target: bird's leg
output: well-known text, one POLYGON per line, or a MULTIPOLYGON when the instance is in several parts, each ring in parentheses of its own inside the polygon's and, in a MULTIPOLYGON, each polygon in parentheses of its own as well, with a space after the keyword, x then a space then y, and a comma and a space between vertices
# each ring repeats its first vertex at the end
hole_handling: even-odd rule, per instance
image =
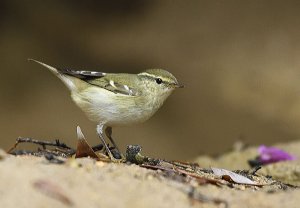
POLYGON ((125 158, 122 154, 118 147, 114 141, 112 137, 112 127, 106 127, 105 129, 105 133, 109 140, 110 140, 114 147, 118 152, 118 154, 119 154, 121 158, 125 158))
POLYGON ((112 137, 112 127, 106 127, 105 129, 105 133, 107 137, 108 137, 112 144, 113 144, 114 148, 116 148, 118 152, 120 152, 119 149, 114 141, 112 137))
POLYGON ((103 135, 103 130, 104 126, 103 124, 99 124, 98 126, 97 124, 97 131, 98 135, 100 138, 110 158, 112 162, 119 163, 124 161, 124 159, 123 158, 119 159, 116 159, 113 155, 106 142, 103 135))
POLYGON ((105 148, 108 154, 111 159, 114 158, 104 138, 103 133, 103 129, 104 125, 103 124, 99 124, 98 126, 97 124, 97 133, 101 140, 101 141, 105 148))

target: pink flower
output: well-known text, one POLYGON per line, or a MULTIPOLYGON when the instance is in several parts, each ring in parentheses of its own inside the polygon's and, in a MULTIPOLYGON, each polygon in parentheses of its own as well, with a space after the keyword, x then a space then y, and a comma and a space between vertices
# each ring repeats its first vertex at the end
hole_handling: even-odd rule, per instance
POLYGON ((279 161, 294 160, 296 159, 296 157, 291 155, 288 153, 278 148, 274 147, 268 147, 264 145, 261 145, 258 149, 259 155, 258 159, 261 165, 265 164, 274 163, 279 161))

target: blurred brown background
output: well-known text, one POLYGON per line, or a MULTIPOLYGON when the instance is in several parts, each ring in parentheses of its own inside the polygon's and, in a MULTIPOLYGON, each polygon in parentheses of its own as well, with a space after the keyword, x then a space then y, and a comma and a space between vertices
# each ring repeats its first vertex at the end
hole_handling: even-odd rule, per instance
POLYGON ((0 5, 0 55, 1 65, 0 112, 1 148, 8 148, 19 135, 41 139, 60 139, 74 146, 76 141, 75 126, 80 125, 91 144, 98 144, 94 123, 90 122, 71 100, 67 88, 47 70, 38 65, 28 62, 26 58, 34 58, 54 66, 110 72, 127 72, 136 73, 148 68, 157 67, 169 69, 187 88, 178 90, 169 98, 163 107, 154 117, 144 124, 114 129, 114 135, 119 145, 125 149, 126 144, 142 144, 145 154, 175 159, 188 159, 200 154, 216 154, 228 150, 237 139, 250 144, 269 144, 300 138, 300 1, 294 1, 166 1, 73 1, 48 0, 34 1, 1 0, 0 5))

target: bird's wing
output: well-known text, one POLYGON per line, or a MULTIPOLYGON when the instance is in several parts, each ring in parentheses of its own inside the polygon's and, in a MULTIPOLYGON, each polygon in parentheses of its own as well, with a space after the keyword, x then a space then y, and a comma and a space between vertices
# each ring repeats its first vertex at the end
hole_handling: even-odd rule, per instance
POLYGON ((42 65, 49 69, 61 79, 66 83, 69 88, 72 89, 74 84, 70 79, 65 77, 69 76, 77 78, 84 81, 89 84, 108 90, 117 94, 121 94, 131 96, 137 96, 141 93, 136 89, 138 87, 130 86, 124 82, 124 76, 126 80, 130 82, 132 86, 135 82, 136 76, 131 74, 113 74, 95 71, 76 70, 53 67, 42 62, 32 59, 28 59, 29 61, 33 61, 42 65), (68 75, 64 77, 63 75, 68 75))
MULTIPOLYGON (((135 96, 139 95, 139 93, 137 89, 132 86, 128 86, 128 84, 124 84, 122 79, 120 79, 118 74, 108 74, 103 72, 93 71, 81 71, 66 69, 58 69, 61 73, 78 78, 92 85, 103 88, 109 91, 113 92, 117 94, 129 95, 130 96, 135 96), (117 78, 118 82, 114 79, 112 78, 117 78)), ((134 79, 131 74, 130 76, 129 74, 124 75, 123 73, 122 77, 126 76, 126 79, 134 79)))
MULTIPOLYGON (((132 86, 129 86, 129 83, 125 84, 123 80, 122 79, 112 79, 112 74, 109 74, 101 78, 97 77, 95 79, 91 79, 91 77, 88 78, 90 79, 85 79, 86 82, 92 85, 97 86, 112 92, 119 94, 131 96, 137 96, 141 94, 136 87, 132 86)), ((114 74, 113 77, 113 78, 117 77, 118 78, 118 75, 114 74)), ((128 76, 127 79, 125 80, 128 80, 128 76)), ((122 75, 125 76, 127 75, 122 75)), ((129 79, 131 78, 130 76, 129 79)))

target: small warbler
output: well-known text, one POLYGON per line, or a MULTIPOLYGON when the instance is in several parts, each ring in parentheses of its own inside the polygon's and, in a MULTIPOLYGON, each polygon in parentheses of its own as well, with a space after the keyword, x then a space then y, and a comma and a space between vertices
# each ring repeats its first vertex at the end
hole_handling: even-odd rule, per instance
POLYGON ((183 87, 172 74, 165 70, 161 69, 150 69, 137 74, 115 73, 107 73, 95 71, 81 71, 56 68, 36 60, 29 59, 47 68, 57 76, 68 88, 71 92, 71 96, 73 100, 87 115, 91 120, 97 122, 97 132, 111 160, 115 162, 119 162, 125 158, 115 158, 106 144, 103 133, 104 132, 115 148, 119 151, 112 137, 112 127, 125 125, 143 122, 149 119, 162 105, 175 88, 183 87))

